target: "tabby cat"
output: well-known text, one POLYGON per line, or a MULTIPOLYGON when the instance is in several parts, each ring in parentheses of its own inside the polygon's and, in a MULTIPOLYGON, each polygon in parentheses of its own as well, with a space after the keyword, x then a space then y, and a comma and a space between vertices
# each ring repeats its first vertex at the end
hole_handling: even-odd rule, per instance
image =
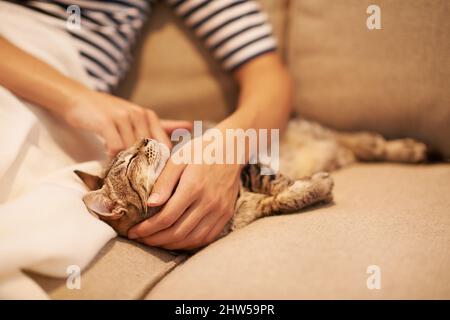
MULTIPOLYGON (((280 173, 273 175, 260 175, 261 165, 246 165, 241 174, 241 190, 235 206, 235 214, 222 232, 222 236, 232 231, 243 227, 257 219, 271 215, 293 213, 312 205, 332 201, 333 180, 327 172, 332 171, 357 161, 387 161, 409 163, 416 163, 426 160, 426 148, 424 144, 411 139, 402 139, 388 141, 378 134, 365 132, 343 133, 330 130, 315 123, 303 120, 292 120, 289 124, 280 147, 280 173)), ((130 148, 119 153, 113 160, 101 177, 78 171, 74 171, 90 190, 82 199, 90 212, 113 227, 122 236, 126 236, 131 227, 157 213, 160 207, 147 207, 146 202, 155 182, 170 154, 166 146, 154 140, 143 138, 130 148)))

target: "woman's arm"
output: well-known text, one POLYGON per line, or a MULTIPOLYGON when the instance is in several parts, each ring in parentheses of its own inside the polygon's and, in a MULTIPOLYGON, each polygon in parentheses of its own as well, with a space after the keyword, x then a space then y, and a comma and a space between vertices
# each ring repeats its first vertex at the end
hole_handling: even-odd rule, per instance
POLYGON ((274 128, 283 130, 286 124, 292 109, 292 85, 291 78, 277 53, 268 53, 248 63, 241 68, 237 70, 234 74, 240 85, 240 92, 237 110, 230 116, 219 124, 217 128, 241 128, 245 129, 252 128, 259 129, 264 128, 269 129, 274 128))
MULTIPOLYGON (((167 202, 162 211, 130 230, 129 236, 149 245, 156 246, 161 246, 168 249, 191 249, 203 246, 215 240, 218 235, 232 216, 240 182, 240 172, 242 164, 183 165, 175 164, 170 160, 155 184, 149 202, 149 206, 158 206, 167 202), (175 194, 171 195, 177 183, 175 194)), ((258 57, 243 66, 234 73, 240 85, 240 96, 237 110, 227 118, 218 124, 217 128, 224 133, 227 128, 257 129, 270 128, 284 129, 290 114, 292 102, 292 88, 291 79, 285 67, 276 53, 269 53, 258 57)))
MULTIPOLYGON (((109 153, 114 154, 131 145, 140 137, 153 137, 170 145, 170 141, 160 123, 158 118, 153 111, 143 108, 111 95, 94 91, 85 86, 81 83, 64 75, 52 67, 20 49, 0 36, 0 51, 2 55, 0 62, 0 84, 19 97, 42 107, 46 109, 71 126, 88 130, 101 136, 104 140, 109 153)), ((177 126, 189 126, 188 123, 177 123, 177 126)))
POLYGON ((0 35, 0 50, 2 53, 2 58, 0 61, 0 84, 11 91, 19 97, 39 105, 47 109, 55 114, 63 115, 75 102, 75 98, 89 90, 89 89, 80 83, 65 76, 47 64, 23 51, 2 37, 0 35))

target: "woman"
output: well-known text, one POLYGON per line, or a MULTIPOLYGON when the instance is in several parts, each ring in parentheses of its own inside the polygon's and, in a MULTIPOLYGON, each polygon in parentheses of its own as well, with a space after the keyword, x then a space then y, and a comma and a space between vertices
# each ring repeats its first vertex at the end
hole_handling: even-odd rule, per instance
MULTIPOLYGON (((80 28, 66 28, 76 44, 84 67, 97 90, 90 89, 82 83, 68 77, 11 44, 6 40, 0 37, 0 49, 4 57, 0 63, 0 84, 18 96, 46 109, 70 126, 94 132, 104 138, 107 152, 112 155, 133 144, 139 137, 148 136, 171 145, 166 133, 175 128, 187 126, 185 122, 162 121, 152 110, 145 109, 110 94, 125 73, 131 60, 131 50, 138 34, 150 10, 151 3, 143 0, 97 1, 75 0, 61 1, 22 1, 17 3, 42 14, 64 21, 77 12, 75 5, 81 8, 80 28)), ((247 0, 167 0, 169 5, 197 35, 225 69, 232 73, 240 85, 240 94, 236 110, 215 127, 224 133, 225 129, 274 128, 284 129, 291 109, 291 83, 290 78, 277 53, 269 24, 255 1, 247 0)), ((215 240, 232 215, 239 187, 240 164, 186 165, 176 164, 169 160, 157 182, 148 200, 148 206, 164 206, 162 211, 130 230, 129 237, 149 245, 172 249, 191 249, 203 246, 215 240)))

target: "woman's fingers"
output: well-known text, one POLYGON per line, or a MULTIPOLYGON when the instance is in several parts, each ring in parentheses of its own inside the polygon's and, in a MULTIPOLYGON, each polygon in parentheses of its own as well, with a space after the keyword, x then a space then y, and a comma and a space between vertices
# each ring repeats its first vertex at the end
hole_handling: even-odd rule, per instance
POLYGON ((102 128, 100 132, 100 135, 104 138, 106 146, 106 150, 107 149, 110 156, 114 156, 119 152, 124 149, 125 145, 123 141, 122 140, 121 136, 114 125, 105 125, 107 126, 102 126, 102 128))
MULTIPOLYGON (((166 249, 171 250, 183 249, 188 250, 198 248, 203 246, 207 244, 205 239, 211 231, 212 227, 218 225, 222 218, 222 216, 218 216, 210 213, 205 216, 191 233, 184 239, 180 241, 161 246, 166 249)), ((222 229, 225 224, 221 226, 222 229)))
POLYGON ((146 110, 142 108, 138 107, 131 112, 130 116, 132 120, 133 123, 132 123, 136 140, 143 138, 151 138, 151 133, 149 125, 146 116, 146 110))
POLYGON ((121 136, 122 140, 125 144, 126 149, 127 148, 134 144, 137 140, 134 134, 134 130, 132 126, 132 124, 130 120, 129 115, 124 116, 126 117, 122 117, 117 120, 116 121, 116 125, 121 136))
MULTIPOLYGON (((130 229, 128 236, 131 239, 147 237, 157 232, 167 228, 176 222, 176 221, 191 204, 194 200, 191 196, 192 194, 188 188, 182 188, 184 189, 177 190, 160 212, 130 229)), ((184 165, 174 165, 170 160, 157 180, 157 181, 148 200, 148 206, 159 206, 165 203, 171 195, 184 169, 184 165)))
POLYGON ((139 106, 127 103, 122 106, 118 106, 111 114, 111 124, 115 125, 123 143, 123 148, 126 148, 132 145, 139 139, 145 137, 155 139, 165 144, 170 148, 172 147, 172 143, 168 135, 174 130, 180 128, 191 130, 193 124, 189 121, 167 120, 160 121, 158 117, 154 111, 149 109, 145 109, 139 106))
POLYGON ((168 136, 162 127, 160 123, 159 119, 155 113, 151 110, 147 110, 146 114, 147 116, 147 120, 149 124, 150 130, 152 137, 153 138, 165 144, 170 148, 172 147, 172 144, 168 136))
POLYGON ((163 208, 160 212, 146 220, 134 227, 129 231, 128 236, 131 239, 141 238, 145 238, 157 232, 168 228, 172 226, 186 210, 191 204, 191 202, 188 196, 185 192, 182 193, 176 192, 167 204, 163 208))
MULTIPOLYGON (((210 212, 207 216, 205 215, 195 228, 189 234, 185 239, 171 243, 167 245, 163 245, 164 248, 171 250, 181 249, 190 250, 198 248, 206 245, 216 240, 231 218, 234 213, 234 206, 227 209, 220 214, 212 214, 215 212, 210 212)), ((214 211, 218 209, 213 208, 214 211)))
POLYGON ((191 121, 176 120, 172 120, 166 119, 160 121, 162 127, 169 136, 174 130, 179 129, 185 129, 191 132, 193 125, 191 121))
POLYGON ((230 215, 224 214, 220 219, 215 225, 205 238, 204 241, 205 244, 208 244, 216 240, 228 222, 231 218, 234 212, 230 215))
POLYGON ((169 199, 173 192, 176 186, 185 167, 185 165, 181 164, 175 164, 170 157, 169 159, 153 187, 149 198, 146 204, 151 207, 163 205, 169 199))
POLYGON ((199 223, 203 218, 207 212, 205 212, 204 208, 196 203, 195 203, 190 206, 178 220, 170 227, 161 231, 157 232, 150 236, 145 238, 141 241, 148 245, 154 246, 158 246, 180 241, 184 240, 199 223))

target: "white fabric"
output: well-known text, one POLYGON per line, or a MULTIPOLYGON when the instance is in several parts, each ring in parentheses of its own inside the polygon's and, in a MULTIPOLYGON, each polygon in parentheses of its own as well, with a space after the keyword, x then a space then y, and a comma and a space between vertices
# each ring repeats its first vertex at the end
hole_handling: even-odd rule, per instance
MULTIPOLYGON (((98 137, 71 129, 55 119, 43 109, 25 103, 4 88, 0 86, 0 298, 47 298, 46 294, 21 271, 29 270, 50 276, 65 277, 68 266, 77 265, 82 269, 86 266, 106 242, 116 235, 112 228, 90 215, 81 200, 86 189, 73 173, 74 168, 97 173, 100 169, 99 161, 85 161, 101 159, 102 147, 98 137)), ((26 51, 48 63, 63 73, 93 87, 80 62, 79 57, 71 38, 64 31, 48 26, 55 21, 8 3, 0 2, 0 35, 26 51)))

